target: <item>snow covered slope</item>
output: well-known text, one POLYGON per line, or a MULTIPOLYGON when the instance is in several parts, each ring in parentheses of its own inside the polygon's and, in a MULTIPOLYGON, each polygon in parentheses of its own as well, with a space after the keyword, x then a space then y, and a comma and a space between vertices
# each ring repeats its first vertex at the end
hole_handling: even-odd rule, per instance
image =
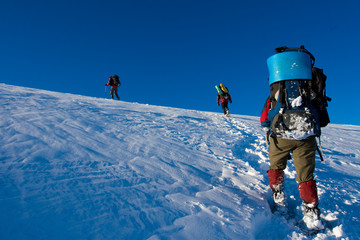
MULTIPOLYGON (((0 239, 304 239, 311 238, 297 228, 293 222, 271 214, 268 202, 270 195, 266 173, 268 167, 267 150, 257 117, 235 115, 226 119, 221 113, 214 113, 154 106, 45 91, 0 84, 0 145, 0 239)), ((338 237, 353 239, 360 239, 360 126, 331 125, 323 130, 322 145, 325 161, 317 160, 316 178, 318 186, 322 215, 327 221, 328 228, 314 237, 318 239, 334 239, 338 237)), ((301 203, 297 189, 293 162, 289 161, 285 187, 289 205, 297 218, 301 218, 301 212, 298 207, 301 203)))

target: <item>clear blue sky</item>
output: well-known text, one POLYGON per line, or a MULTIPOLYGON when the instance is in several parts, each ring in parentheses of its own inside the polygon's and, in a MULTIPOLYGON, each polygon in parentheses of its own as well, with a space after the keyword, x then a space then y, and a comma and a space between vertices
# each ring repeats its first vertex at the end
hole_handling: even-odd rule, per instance
POLYGON ((217 112, 221 113, 221 108, 216 105, 216 92, 214 85, 223 82, 229 89, 233 99, 230 110, 234 114, 258 116, 269 91, 266 59, 274 53, 274 48, 285 45, 292 47, 303 45, 316 56, 316 67, 324 68, 328 79, 328 95, 333 98, 329 108, 332 123, 360 125, 359 101, 358 96, 360 81, 358 70, 360 51, 360 34, 359 1, 274 0, 250 1, 143 0, 115 1, 101 0, 97 1, 55 0, 33 1, 1 0, 0 5, 0 82, 9 84, 103 98, 108 75, 118 74, 122 83, 119 93, 124 101, 217 112))

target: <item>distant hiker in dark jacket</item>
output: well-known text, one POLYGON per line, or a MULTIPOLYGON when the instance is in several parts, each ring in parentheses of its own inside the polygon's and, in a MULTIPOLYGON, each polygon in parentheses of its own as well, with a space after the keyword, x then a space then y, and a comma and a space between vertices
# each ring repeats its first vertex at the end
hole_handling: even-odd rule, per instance
POLYGON ((229 115, 229 113, 228 102, 232 103, 232 101, 231 97, 229 93, 225 93, 221 94, 223 95, 217 94, 217 103, 219 107, 221 102, 222 109, 224 113, 224 115, 229 115))
POLYGON ((114 93, 115 95, 119 101, 120 99, 120 97, 118 95, 118 86, 120 86, 120 83, 117 75, 113 75, 115 76, 109 77, 109 80, 107 84, 104 85, 107 86, 111 86, 110 93, 113 100, 114 98, 114 93), (117 76, 117 80, 116 78, 117 76))

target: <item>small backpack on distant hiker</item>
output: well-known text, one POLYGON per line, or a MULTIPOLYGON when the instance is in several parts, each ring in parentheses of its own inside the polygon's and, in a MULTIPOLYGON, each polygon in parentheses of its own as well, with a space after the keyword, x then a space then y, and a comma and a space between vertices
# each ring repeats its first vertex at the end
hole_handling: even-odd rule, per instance
POLYGON ((227 87, 226 88, 222 82, 220 85, 215 85, 215 87, 217 91, 221 98, 225 98, 229 93, 229 91, 227 87))
POLYGON ((263 126, 267 124, 270 129, 270 134, 275 137, 280 137, 286 139, 290 139, 301 140, 313 135, 320 136, 321 132, 320 127, 325 127, 330 121, 326 107, 331 99, 326 96, 326 77, 321 69, 314 67, 315 59, 311 53, 302 46, 299 48, 294 48, 282 47, 275 49, 276 54, 267 59, 269 73, 270 97, 269 101, 268 120, 262 123, 263 126))

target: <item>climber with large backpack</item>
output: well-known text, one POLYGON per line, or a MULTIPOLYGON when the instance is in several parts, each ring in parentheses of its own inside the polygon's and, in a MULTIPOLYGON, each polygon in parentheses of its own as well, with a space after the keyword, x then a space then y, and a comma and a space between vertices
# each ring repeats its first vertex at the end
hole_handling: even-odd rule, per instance
POLYGON ((110 91, 111 98, 114 99, 114 93, 115 95, 119 101, 120 99, 120 97, 118 95, 118 88, 121 84, 119 80, 119 76, 117 75, 113 75, 115 76, 110 76, 107 84, 104 85, 107 86, 111 86, 110 91))
POLYGON ((221 102, 222 109, 224 113, 225 116, 229 117, 230 115, 229 111, 228 102, 232 103, 232 100, 227 87, 226 88, 222 82, 220 85, 216 85, 215 87, 217 91, 217 104, 219 107, 221 102))
POLYGON ((314 67, 315 59, 313 55, 302 46, 299 48, 294 48, 282 47, 274 49, 276 53, 267 59, 267 63, 269 74, 270 95, 267 99, 263 108, 260 120, 262 128, 266 131, 267 141, 269 144, 269 152, 270 168, 267 172, 274 202, 276 207, 287 207, 284 191, 284 169, 286 168, 287 162, 292 156, 296 170, 297 175, 296 180, 302 201, 303 221, 309 229, 323 227, 320 220, 320 211, 318 207, 319 202, 316 184, 314 179, 315 161, 315 156, 316 152, 319 148, 316 139, 321 133, 321 127, 325 127, 330 121, 327 111, 327 102, 332 100, 326 96, 325 84, 326 78, 321 69, 314 67))

